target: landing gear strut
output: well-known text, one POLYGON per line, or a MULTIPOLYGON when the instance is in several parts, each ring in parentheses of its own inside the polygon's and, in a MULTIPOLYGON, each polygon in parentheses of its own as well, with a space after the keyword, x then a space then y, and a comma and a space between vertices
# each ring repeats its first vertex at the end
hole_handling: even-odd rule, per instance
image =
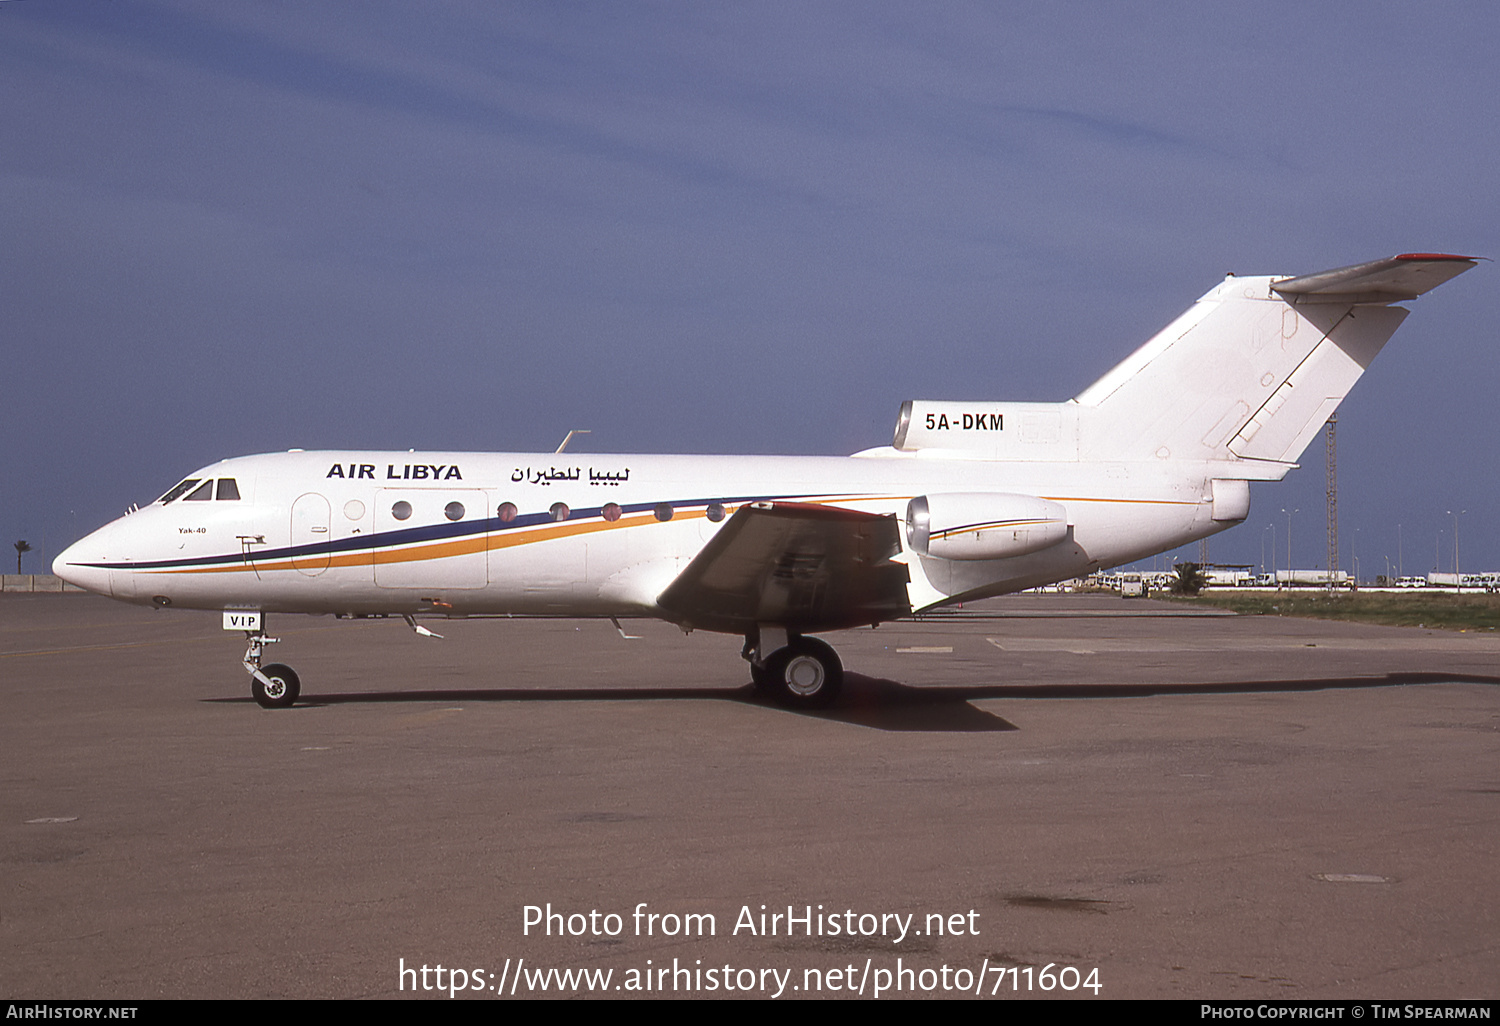
POLYGON ((247 648, 243 664, 252 676, 251 689, 252 695, 257 703, 264 708, 287 708, 295 703, 300 693, 300 679, 293 669, 285 664, 274 663, 262 667, 261 662, 264 646, 281 640, 267 636, 265 629, 265 619, 262 613, 261 626, 254 630, 246 630, 247 648))
POLYGON ((747 639, 743 655, 750 663, 752 680, 757 688, 773 695, 779 702, 792 708, 822 708, 832 703, 840 692, 843 680, 842 665, 834 649, 824 642, 774 628, 760 627, 757 637, 747 639))

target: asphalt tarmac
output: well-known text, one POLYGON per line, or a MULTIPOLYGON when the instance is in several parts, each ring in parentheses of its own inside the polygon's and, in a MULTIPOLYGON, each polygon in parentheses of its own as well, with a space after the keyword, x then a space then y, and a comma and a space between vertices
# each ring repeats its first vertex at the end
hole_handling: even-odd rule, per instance
POLYGON ((0 861, 0 998, 389 997, 507 999, 546 993, 717 997, 882 996, 1104 997, 1458 999, 1500 998, 1500 636, 1259 617, 1177 615, 1180 606, 1107 597, 1013 596, 932 621, 830 634, 849 671, 843 700, 823 714, 792 713, 762 701, 750 686, 738 639, 628 621, 629 641, 605 621, 429 621, 445 640, 418 638, 401 622, 272 616, 270 659, 296 667, 304 699, 295 709, 263 711, 250 700, 241 635, 221 630, 218 614, 140 609, 80 595, 0 595, 0 861))

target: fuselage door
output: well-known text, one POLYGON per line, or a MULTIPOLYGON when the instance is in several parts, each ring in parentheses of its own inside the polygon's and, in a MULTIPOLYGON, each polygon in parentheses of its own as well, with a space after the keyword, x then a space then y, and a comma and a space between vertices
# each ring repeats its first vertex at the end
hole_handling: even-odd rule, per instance
POLYGON ((310 550, 293 556, 293 565, 300 572, 309 576, 319 575, 329 567, 331 561, 330 542, 330 527, 331 509, 330 504, 324 496, 316 493, 308 493, 299 497, 292 506, 290 544, 295 548, 314 546, 310 550))

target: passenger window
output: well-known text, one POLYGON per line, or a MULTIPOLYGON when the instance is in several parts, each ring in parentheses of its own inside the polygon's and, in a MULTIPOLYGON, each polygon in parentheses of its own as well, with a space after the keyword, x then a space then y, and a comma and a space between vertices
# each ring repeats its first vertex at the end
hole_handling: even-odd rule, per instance
POLYGON ((391 511, 393 518, 399 521, 403 521, 411 517, 413 509, 410 503, 404 500, 396 502, 393 506, 391 511))
POLYGON ((553 520, 559 522, 567 520, 570 515, 570 509, 565 503, 557 502, 550 507, 550 514, 553 520))
POLYGON ((497 510, 497 515, 500 521, 504 523, 509 523, 514 521, 518 514, 518 509, 514 503, 508 501, 501 504, 497 510))
POLYGON ((657 520, 664 522, 671 520, 674 513, 673 507, 668 503, 663 502, 656 505, 653 512, 657 520))
POLYGON ((615 522, 619 520, 622 514, 622 508, 619 504, 611 502, 602 506, 601 513, 603 519, 609 522, 615 522))
POLYGON ((236 479, 226 478, 224 479, 219 479, 217 483, 216 500, 239 500, 241 497, 237 487, 236 479))
POLYGON ((197 488, 185 497, 183 501, 207 501, 212 499, 214 483, 211 479, 205 481, 197 488))
POLYGON ((726 512, 724 505, 721 503, 715 502, 709 504, 706 508, 705 513, 706 517, 712 522, 718 523, 725 518, 726 512))
POLYGON ((445 507, 445 516, 451 521, 457 521, 462 519, 465 513, 465 508, 462 503, 455 501, 448 503, 445 507))
POLYGON ((161 497, 158 501, 165 505, 176 499, 189 489, 198 483, 200 479, 193 478, 184 480, 174 487, 161 497))

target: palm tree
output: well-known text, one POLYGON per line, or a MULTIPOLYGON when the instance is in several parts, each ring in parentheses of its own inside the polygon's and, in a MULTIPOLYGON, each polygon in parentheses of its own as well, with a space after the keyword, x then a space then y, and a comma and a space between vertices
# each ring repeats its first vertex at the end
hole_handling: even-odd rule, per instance
POLYGON ((1177 563, 1173 568, 1177 576, 1171 583, 1169 591, 1174 594, 1196 595, 1208 584, 1208 580, 1201 570, 1198 564, 1191 562, 1177 563))
POLYGON ((17 552, 17 574, 21 574, 21 559, 23 554, 31 550, 32 548, 26 540, 20 540, 14 543, 14 547, 17 552))

